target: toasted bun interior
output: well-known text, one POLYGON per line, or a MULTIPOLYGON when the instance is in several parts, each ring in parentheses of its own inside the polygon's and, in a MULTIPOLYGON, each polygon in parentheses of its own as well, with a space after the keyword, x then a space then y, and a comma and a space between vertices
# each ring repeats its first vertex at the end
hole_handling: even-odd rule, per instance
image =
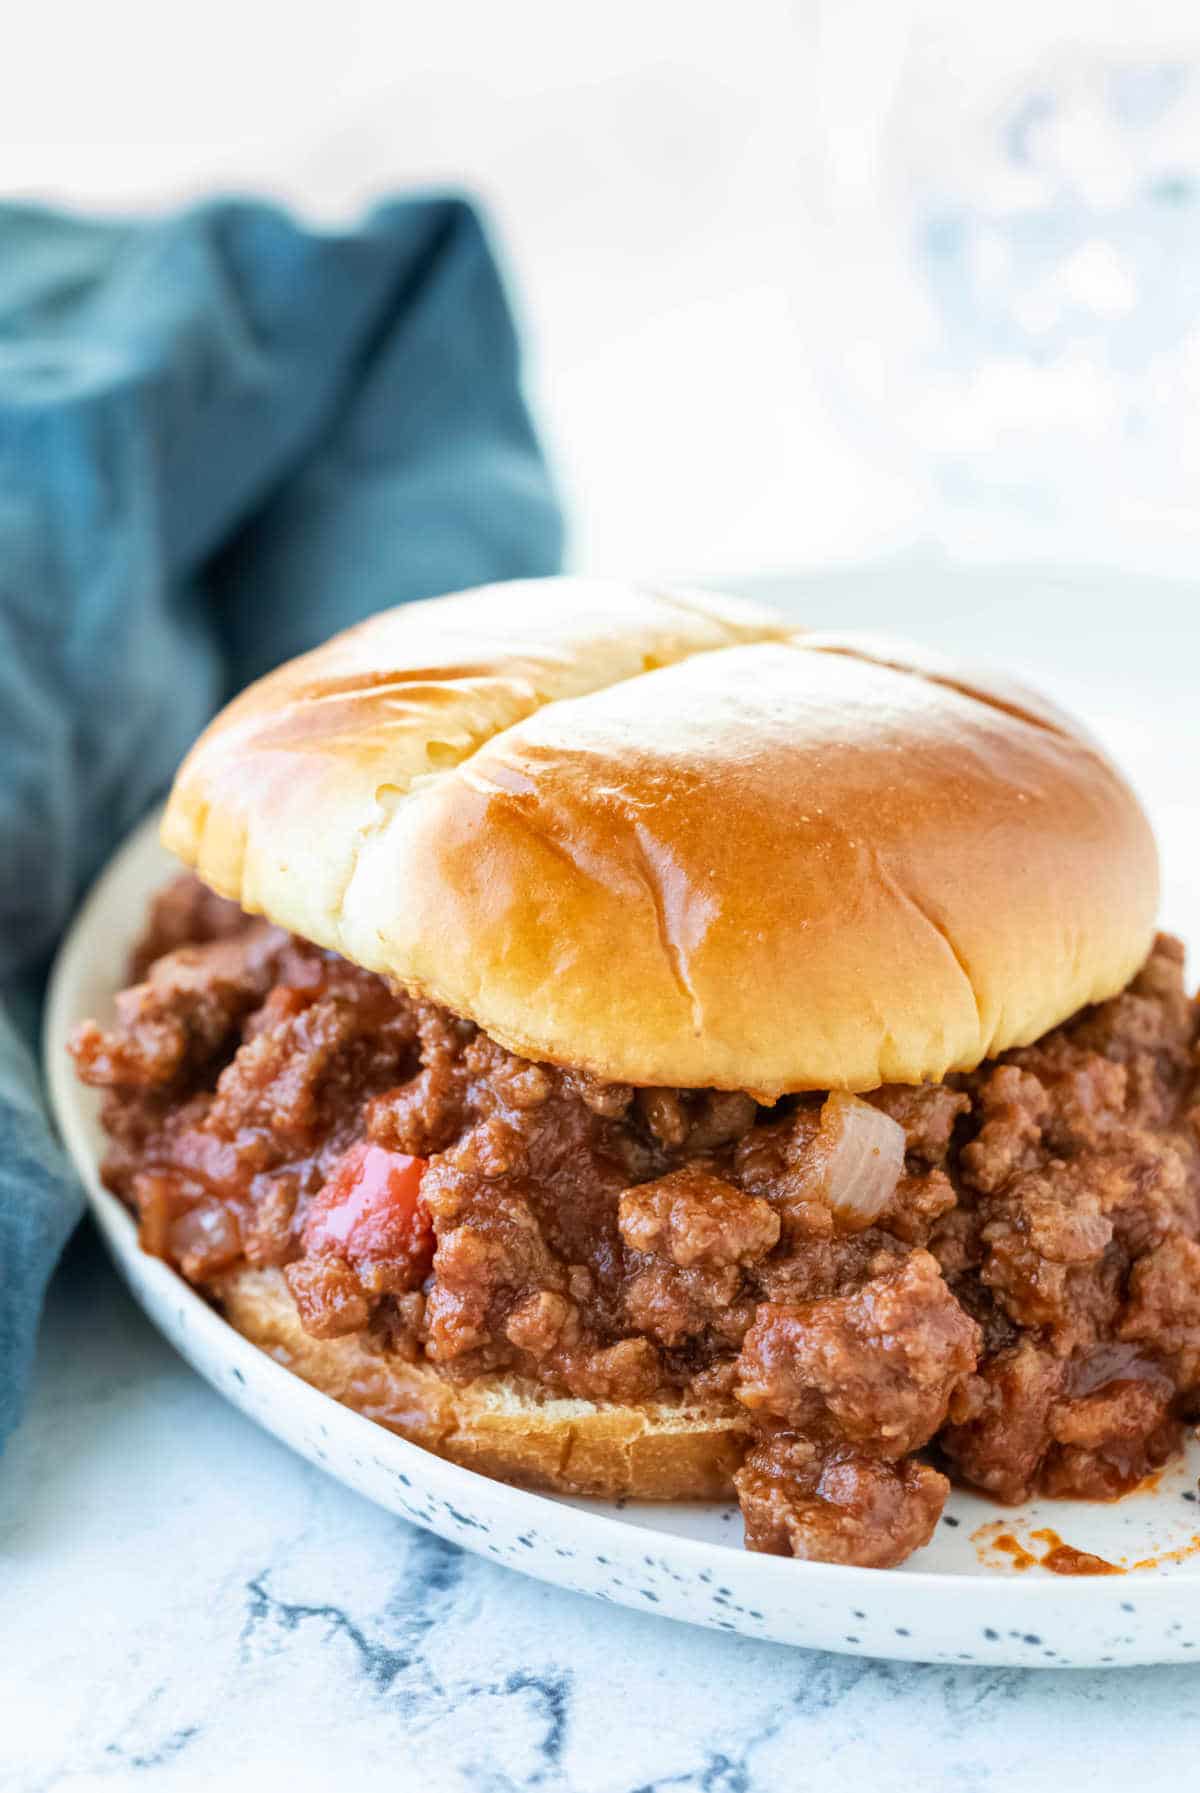
POLYGON ((1120 775, 1078 725, 1029 692, 896 643, 796 631, 787 619, 732 599, 565 578, 491 588, 384 613, 258 682, 218 716, 181 768, 164 822, 165 843, 221 894, 468 1017, 514 1051, 636 1084, 747 1089, 759 1094, 935 1080, 1038 1035, 1125 984, 1148 953, 1157 905, 1157 859, 1148 823, 1120 775))
POLYGON ((744 1453, 748 1419, 733 1403, 723 1406, 658 1401, 631 1407, 553 1397, 537 1383, 497 1375, 456 1386, 423 1360, 415 1362, 378 1350, 363 1332, 323 1342, 306 1333, 280 1271, 242 1268, 222 1277, 210 1290, 234 1328, 308 1383, 405 1438, 482 1474, 560 1493, 651 1499, 712 1499, 732 1496, 732 1476, 744 1453))

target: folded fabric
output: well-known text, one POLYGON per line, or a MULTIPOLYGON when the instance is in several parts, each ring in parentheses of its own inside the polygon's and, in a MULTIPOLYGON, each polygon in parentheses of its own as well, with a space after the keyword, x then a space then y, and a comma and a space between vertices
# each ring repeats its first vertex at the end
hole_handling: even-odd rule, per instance
POLYGON ((82 1202, 47 1125, 32 1054, 39 995, 49 957, 85 884, 168 781, 180 756, 219 700, 263 670, 378 608, 472 584, 557 570, 562 549, 560 515, 520 388, 517 342, 501 282, 476 213, 462 200, 430 198, 383 204, 353 230, 317 233, 265 204, 221 201, 157 221, 86 220, 28 206, 0 206, 0 1182, 0 1441, 19 1416, 45 1283, 82 1202))

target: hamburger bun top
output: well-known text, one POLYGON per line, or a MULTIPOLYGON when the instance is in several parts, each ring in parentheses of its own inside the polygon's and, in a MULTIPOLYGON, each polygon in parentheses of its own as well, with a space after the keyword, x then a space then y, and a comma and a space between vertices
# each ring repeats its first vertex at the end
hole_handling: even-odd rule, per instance
POLYGON ((184 762, 167 808, 163 841, 219 893, 471 1019, 512 1050, 633 1084, 746 1089, 767 1099, 787 1091, 933 1081, 1037 1036, 1126 983, 1149 952, 1157 904, 1157 860, 1149 825, 1127 785, 1081 728, 1034 694, 919 650, 862 636, 802 633, 780 615, 730 598, 567 577, 493 587, 384 612, 258 681, 218 715, 184 762))

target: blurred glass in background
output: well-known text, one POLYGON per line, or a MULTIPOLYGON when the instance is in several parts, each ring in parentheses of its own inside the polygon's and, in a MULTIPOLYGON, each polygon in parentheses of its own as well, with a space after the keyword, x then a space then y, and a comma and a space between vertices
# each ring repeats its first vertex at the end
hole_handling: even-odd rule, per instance
POLYGON ((1029 558, 1191 571, 1200 527, 1200 18, 1193 4, 1017 4, 987 9, 931 0, 761 0, 743 9, 715 0, 616 0, 603 8, 562 7, 553 0, 439 0, 438 5, 369 0, 299 10, 278 0, 218 0, 187 10, 128 0, 83 10, 72 0, 44 0, 10 33, 0 77, 0 184, 5 192, 128 209, 215 189, 256 187, 333 218, 396 186, 462 182, 487 199, 518 283, 532 346, 531 381, 573 503, 576 564, 705 573, 818 564, 926 546, 989 560, 1029 558))

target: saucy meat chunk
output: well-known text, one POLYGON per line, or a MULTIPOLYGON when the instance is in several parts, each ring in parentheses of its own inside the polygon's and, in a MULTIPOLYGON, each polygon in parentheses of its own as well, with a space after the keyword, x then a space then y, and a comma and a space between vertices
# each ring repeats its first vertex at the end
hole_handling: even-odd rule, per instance
POLYGON ((898 1463, 852 1453, 825 1455, 809 1440, 781 1432, 752 1447, 734 1478, 745 1521, 746 1542, 749 1549, 811 1560, 884 1568, 896 1566, 930 1540, 951 1485, 940 1472, 912 1458, 898 1463))
POLYGON ((854 1292, 796 1306, 762 1303, 744 1341, 738 1363, 737 1398, 753 1412, 776 1420, 805 1435, 828 1435, 889 1460, 905 1456, 927 1444, 944 1422, 954 1390, 976 1363, 981 1333, 947 1288, 935 1259, 927 1251, 916 1251, 897 1262, 887 1262, 854 1292))
POLYGON ((635 1251, 665 1256, 681 1268, 753 1263, 777 1244, 781 1229, 778 1213, 763 1198, 742 1194, 736 1187, 699 1167, 687 1166, 649 1183, 641 1184, 621 1194, 618 1213, 620 1233, 627 1247, 635 1251))

